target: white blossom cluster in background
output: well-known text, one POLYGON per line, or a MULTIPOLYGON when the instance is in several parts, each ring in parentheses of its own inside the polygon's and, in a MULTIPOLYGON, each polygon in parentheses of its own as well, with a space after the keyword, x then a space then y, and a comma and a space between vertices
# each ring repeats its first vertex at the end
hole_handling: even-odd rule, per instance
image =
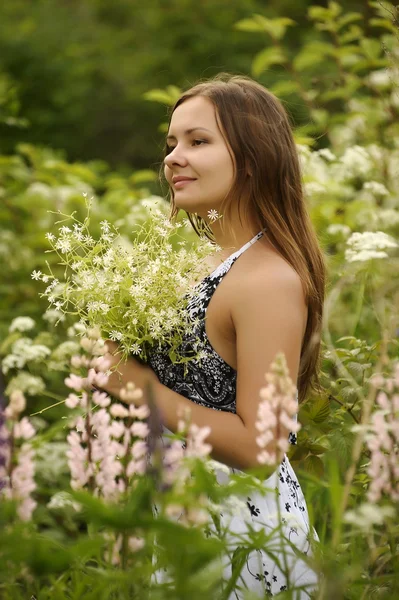
POLYGON ((177 353, 183 332, 189 330, 192 325, 185 309, 193 291, 193 284, 204 270, 203 259, 216 249, 209 241, 201 240, 195 248, 187 248, 184 240, 177 242, 181 223, 172 224, 152 199, 149 208, 150 217, 144 224, 137 226, 131 245, 106 221, 101 222, 101 237, 95 241, 87 227, 87 221, 81 223, 71 218, 70 226, 64 225, 60 228, 58 236, 47 234, 47 238, 60 259, 60 263, 66 267, 66 278, 60 281, 51 274, 33 271, 32 278, 44 282, 47 286, 43 294, 48 300, 51 310, 62 314, 77 313, 83 325, 90 327, 98 326, 106 337, 119 342, 125 354, 139 354, 144 360, 150 346, 165 343, 171 347, 171 360, 179 360, 177 353))
POLYGON ((377 259, 389 257, 386 250, 390 249, 397 248, 398 244, 389 236, 385 233, 380 231, 376 232, 371 232, 367 231, 362 233, 354 232, 347 241, 347 248, 345 252, 345 257, 348 262, 352 262, 359 261, 363 262, 372 259, 377 259))
POLYGON ((308 146, 298 145, 302 168, 305 191, 318 219, 320 214, 324 220, 336 219, 336 210, 340 209, 346 222, 327 225, 328 233, 336 235, 334 228, 342 226, 357 231, 391 230, 395 237, 399 223, 399 189, 397 185, 399 174, 399 146, 392 149, 383 147, 374 143, 363 146, 356 144, 341 147, 337 142, 338 153, 326 148, 314 152, 308 146))

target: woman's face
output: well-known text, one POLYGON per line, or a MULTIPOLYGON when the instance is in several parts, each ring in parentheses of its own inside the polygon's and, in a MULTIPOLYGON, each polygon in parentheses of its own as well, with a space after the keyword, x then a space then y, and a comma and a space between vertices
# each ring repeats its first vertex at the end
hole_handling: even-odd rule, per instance
POLYGON ((216 119, 214 104, 206 97, 197 96, 184 101, 173 113, 167 138, 168 154, 164 161, 165 176, 174 193, 174 200, 177 208, 197 214, 205 219, 209 210, 219 210, 221 204, 231 188, 234 180, 234 165, 227 145, 219 129, 216 119))

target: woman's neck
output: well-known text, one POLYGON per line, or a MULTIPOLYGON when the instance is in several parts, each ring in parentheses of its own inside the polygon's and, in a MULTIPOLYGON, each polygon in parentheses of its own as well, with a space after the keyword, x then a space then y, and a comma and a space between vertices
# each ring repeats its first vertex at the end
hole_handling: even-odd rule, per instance
POLYGON ((234 227, 228 227, 225 225, 223 229, 219 220, 209 224, 218 246, 223 250, 229 251, 230 253, 241 248, 243 246, 255 236, 258 232, 252 227, 242 225, 238 222, 234 227))

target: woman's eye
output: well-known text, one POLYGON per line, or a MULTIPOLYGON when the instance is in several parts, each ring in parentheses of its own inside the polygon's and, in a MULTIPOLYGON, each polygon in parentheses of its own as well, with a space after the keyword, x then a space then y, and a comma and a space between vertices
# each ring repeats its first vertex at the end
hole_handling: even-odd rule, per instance
MULTIPOLYGON (((203 144, 209 143, 205 140, 196 139, 191 142, 191 145, 197 147, 203 144)), ((170 154, 176 147, 177 146, 172 146, 166 145, 166 155, 170 154)))

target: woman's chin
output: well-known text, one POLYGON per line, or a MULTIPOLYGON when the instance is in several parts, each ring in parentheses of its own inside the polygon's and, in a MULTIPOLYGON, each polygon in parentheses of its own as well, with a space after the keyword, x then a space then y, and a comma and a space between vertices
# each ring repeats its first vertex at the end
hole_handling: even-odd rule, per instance
POLYGON ((199 213, 199 211, 203 212, 205 207, 191 198, 187 197, 189 196, 184 197, 183 195, 175 194, 174 199, 175 206, 179 209, 192 213, 199 213))

